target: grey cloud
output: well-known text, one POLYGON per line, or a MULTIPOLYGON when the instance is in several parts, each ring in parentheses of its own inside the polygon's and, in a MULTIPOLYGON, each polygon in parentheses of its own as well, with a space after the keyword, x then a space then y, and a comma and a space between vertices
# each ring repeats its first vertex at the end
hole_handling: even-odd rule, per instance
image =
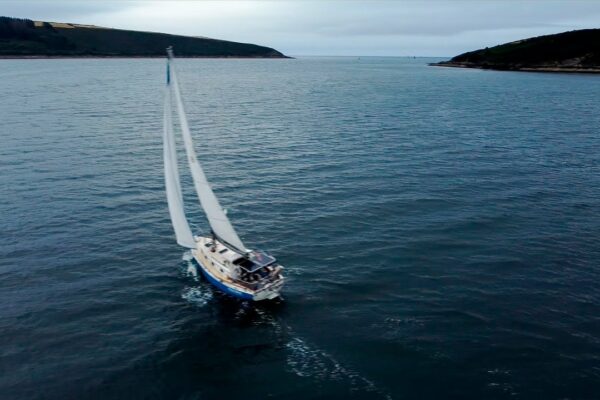
POLYGON ((538 2, 490 1, 486 2, 464 1, 430 1, 417 3, 397 2, 356 3, 340 2, 315 4, 311 3, 303 3, 303 7, 295 7, 279 22, 272 23, 266 28, 272 31, 282 30, 298 32, 310 32, 326 36, 362 36, 425 35, 429 36, 448 35, 484 30, 563 26, 573 19, 595 16, 600 24, 600 4, 589 1, 553 2, 538 2))
POLYGON ((466 51, 532 36, 582 28, 600 27, 600 2, 584 0, 558 1, 524 0, 450 1, 276 1, 225 3, 236 11, 222 14, 217 7, 203 7, 203 2, 165 2, 164 10, 148 12, 158 2, 100 1, 0 1, 0 14, 47 20, 88 23, 117 28, 160 31, 169 33, 211 37, 267 45, 292 55, 312 54, 331 55, 433 55, 450 56, 466 51))
POLYGON ((139 6, 140 2, 118 1, 33 1, 28 0, 16 1, 2 1, 0 3, 0 15, 38 20, 43 20, 61 22, 78 22, 77 19, 87 15, 101 13, 108 13, 135 7, 139 6))

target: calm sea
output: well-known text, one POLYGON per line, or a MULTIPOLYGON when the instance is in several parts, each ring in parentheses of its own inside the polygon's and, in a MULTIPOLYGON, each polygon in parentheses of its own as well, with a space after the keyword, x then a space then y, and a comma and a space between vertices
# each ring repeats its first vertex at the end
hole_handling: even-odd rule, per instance
MULTIPOLYGON (((226 298, 192 275, 190 256, 176 245, 167 210, 163 183, 161 131, 164 60, 2 60, 0 68, 0 398, 5 399, 509 399, 595 399, 600 393, 600 76, 481 71, 428 67, 434 59, 362 58, 278 60, 178 60, 180 77, 199 158, 239 233, 249 247, 269 250, 286 266, 287 284, 282 302, 255 306, 226 298)), ((187 211, 198 233, 208 231, 188 174, 183 175, 187 211)))

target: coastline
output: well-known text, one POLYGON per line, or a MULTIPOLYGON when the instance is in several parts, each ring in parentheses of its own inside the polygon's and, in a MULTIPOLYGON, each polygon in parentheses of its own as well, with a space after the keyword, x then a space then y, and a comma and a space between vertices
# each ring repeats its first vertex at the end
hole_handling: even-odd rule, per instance
POLYGON ((148 32, 106 28, 97 26, 38 21, 0 16, 0 59, 47 59, 70 58, 163 58, 167 47, 172 46, 180 58, 238 58, 242 59, 259 58, 289 58, 274 48, 248 43, 244 43, 196 36, 185 36, 154 32, 148 32))
MULTIPOLYGON (((38 59, 158 59, 165 58, 165 55, 0 55, 0 60, 17 59, 29 59, 33 60, 38 59)), ((286 56, 241 56, 238 55, 234 56, 177 56, 182 59, 191 58, 214 59, 294 59, 294 57, 286 56)))
POLYGON ((530 72, 562 73, 577 73, 600 74, 600 67, 595 68, 575 67, 545 66, 528 66, 506 65, 497 65, 481 64, 458 62, 441 62, 437 63, 428 63, 429 66, 457 68, 464 68, 488 70, 505 71, 530 72))

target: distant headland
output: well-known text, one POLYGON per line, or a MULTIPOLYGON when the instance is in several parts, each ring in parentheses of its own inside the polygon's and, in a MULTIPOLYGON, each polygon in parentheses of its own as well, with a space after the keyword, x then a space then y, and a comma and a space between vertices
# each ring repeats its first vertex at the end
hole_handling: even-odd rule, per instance
POLYGON ((173 46, 178 57, 234 58, 290 58, 275 49, 258 45, 234 42, 201 37, 180 36, 161 33, 133 31, 107 28, 89 25, 37 21, 7 17, 0 17, 0 58, 36 58, 69 57, 159 57, 164 56, 166 47, 173 46))
POLYGON ((531 38, 512 42, 492 47, 469 52, 457 56, 448 61, 430 64, 435 66, 523 71, 556 72, 577 72, 600 73, 600 29, 585 29, 531 38))

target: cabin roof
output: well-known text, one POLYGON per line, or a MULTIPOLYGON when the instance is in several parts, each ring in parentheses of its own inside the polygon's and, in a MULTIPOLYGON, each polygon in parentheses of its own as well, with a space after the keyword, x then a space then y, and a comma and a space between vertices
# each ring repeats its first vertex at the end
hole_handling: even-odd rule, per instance
MULTIPOLYGON (((215 252, 217 257, 217 258, 239 266, 248 272, 254 272, 264 267, 272 264, 276 262, 275 258, 267 253, 259 250, 255 250, 249 253, 247 257, 243 256, 224 245, 218 240, 215 252)), ((208 247, 212 246, 212 241, 207 240, 204 245, 208 247)))
POLYGON ((233 251, 219 242, 217 240, 217 245, 216 252, 222 260, 231 262, 232 263, 237 260, 241 258, 242 258, 242 256, 236 252, 233 251))
POLYGON ((264 252, 256 250, 251 252, 249 258, 254 264, 258 265, 258 269, 269 265, 275 262, 276 260, 274 257, 264 252))

